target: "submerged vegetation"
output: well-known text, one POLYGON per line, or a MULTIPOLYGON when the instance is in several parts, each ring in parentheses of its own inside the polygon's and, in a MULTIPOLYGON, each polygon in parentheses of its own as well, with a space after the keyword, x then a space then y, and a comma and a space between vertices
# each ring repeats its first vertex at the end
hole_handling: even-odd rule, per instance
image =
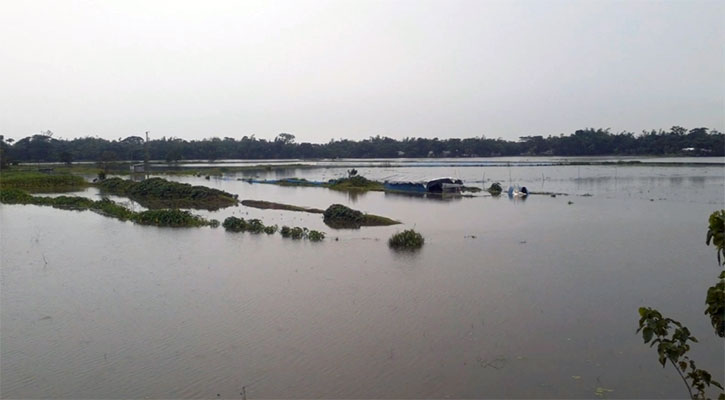
POLYGON ((101 180, 97 185, 105 192, 128 197, 149 208, 190 208, 212 210, 231 206, 237 204, 236 196, 227 192, 203 186, 194 186, 187 184, 170 181, 160 178, 152 178, 137 182, 116 178, 101 180))
POLYGON ((79 190, 89 185, 83 177, 67 174, 60 174, 44 173, 36 171, 3 171, 0 175, 0 188, 7 189, 13 188, 25 190, 33 192, 63 192, 79 190))
MULTIPOLYGON (((245 220, 245 219, 231 216, 225 219, 222 225, 227 231, 236 232, 248 232, 258 234, 263 232, 270 235, 276 233, 278 229, 278 225, 265 226, 261 220, 255 219, 245 220)), ((279 231, 282 237, 300 240, 306 238, 312 241, 322 241, 325 237, 325 233, 301 227, 293 227, 283 226, 279 231)))
POLYGON ((424 242, 423 236, 419 233, 411 229, 392 235, 388 242, 390 247, 396 249, 417 249, 423 246, 424 242))
POLYGON ((187 227, 214 226, 219 224, 214 220, 207 220, 190 212, 176 209, 164 209, 135 212, 123 206, 108 199, 94 200, 85 197, 73 196, 60 196, 56 197, 34 196, 20 189, 4 189, 0 190, 0 202, 7 204, 27 204, 52 207, 61 209, 82 211, 87 210, 93 211, 103 215, 124 221, 129 220, 137 224, 167 227, 187 227))
POLYGON ((400 222, 384 217, 371 214, 365 214, 360 211, 352 209, 340 204, 333 204, 326 209, 323 214, 325 224, 336 229, 342 229, 347 228, 356 229, 362 226, 383 226, 399 224, 400 222))
POLYGON ((503 191, 502 186, 497 182, 493 182, 487 190, 492 196, 499 196, 502 192, 503 191))
POLYGON ((324 214, 324 210, 313 208, 302 207, 298 206, 280 203, 271 202, 258 200, 242 200, 241 204, 245 206, 262 209, 277 209, 282 210, 303 212, 324 214))

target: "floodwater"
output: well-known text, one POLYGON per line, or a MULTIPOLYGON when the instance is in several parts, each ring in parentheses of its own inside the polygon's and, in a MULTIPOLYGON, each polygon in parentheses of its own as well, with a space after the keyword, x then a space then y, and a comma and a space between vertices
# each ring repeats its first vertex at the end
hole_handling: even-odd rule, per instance
MULTIPOLYGON (((236 178, 270 179, 296 176, 318 181, 345 175, 347 164, 251 171, 219 178, 174 177, 170 179, 220 188, 246 198, 322 208, 335 202, 402 221, 403 225, 334 231, 323 224, 320 215, 239 206, 200 215, 221 220, 230 215, 262 219, 265 224, 296 225, 325 231, 329 236, 320 244, 209 228, 174 229, 139 226, 90 213, 31 206, 0 205, 0 257, 2 285, 0 309, 0 396, 11 398, 240 398, 243 386, 249 398, 595 398, 599 387, 607 398, 685 398, 687 393, 672 367, 661 368, 655 354, 636 333, 639 306, 652 306, 687 325, 700 342, 693 347, 692 358, 718 378, 725 374, 722 347, 703 312, 705 293, 719 273, 714 248, 704 244, 708 215, 725 206, 725 169, 720 166, 568 166, 557 165, 439 166, 398 166, 374 163, 357 171, 373 179, 410 180, 448 176, 460 177, 470 186, 517 183, 534 191, 568 193, 554 197, 539 194, 524 201, 487 197, 430 199, 374 192, 354 195, 330 190, 245 183, 236 178), (420 252, 390 251, 386 241, 392 233, 413 227, 427 239, 420 252)), ((98 198, 94 188, 80 194, 98 198)))

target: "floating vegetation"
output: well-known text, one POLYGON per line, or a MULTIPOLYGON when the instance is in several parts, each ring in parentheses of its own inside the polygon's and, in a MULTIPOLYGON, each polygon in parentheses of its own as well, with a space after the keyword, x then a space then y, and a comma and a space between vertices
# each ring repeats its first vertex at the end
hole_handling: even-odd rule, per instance
POLYGON ((20 189, 33 192, 63 192, 79 190, 89 185, 83 177, 69 174, 60 174, 44 173, 36 171, 4 171, 0 176, 0 186, 4 189, 20 189))
POLYGON ((312 241, 320 241, 324 240, 325 236, 325 233, 323 232, 318 231, 314 230, 310 230, 307 234, 308 239, 312 241))
POLYGON ((348 228, 355 229, 364 226, 383 226, 399 224, 400 222, 384 217, 371 214, 365 214, 357 210, 355 210, 340 204, 333 204, 325 210, 323 214, 325 224, 333 228, 338 229, 348 228))
POLYGON ((152 178, 137 182, 116 178, 112 178, 99 181, 98 185, 101 189, 110 193, 128 197, 149 208, 190 208, 212 210, 232 206, 238 203, 236 196, 227 192, 203 186, 194 186, 187 184, 170 181, 160 178, 152 178))
POLYGON ((85 197, 73 196, 61 196, 55 197, 33 196, 19 189, 0 189, 0 202, 8 204, 28 204, 52 207, 62 209, 83 211, 88 210, 96 212, 102 215, 122 220, 129 220, 137 224, 167 227, 181 227, 218 226, 218 221, 205 219, 189 212, 176 209, 164 209, 135 212, 108 199, 104 199, 96 201, 85 197))
POLYGON ((388 243, 391 248, 398 249, 417 249, 421 247, 424 243, 424 239, 422 235, 414 230, 410 229, 395 234, 389 239, 388 243))
POLYGON ((160 209, 156 210, 150 210, 137 213, 133 219, 134 222, 144 225, 151 225, 169 227, 196 227, 210 225, 209 221, 206 220, 199 216, 192 214, 188 211, 176 209, 160 209))
POLYGON ((305 237, 307 232, 307 228, 295 227, 291 228, 287 226, 283 226, 280 231, 280 233, 283 237, 288 238, 299 240, 305 237))
POLYGON ((502 192, 503 191, 502 187, 499 182, 495 182, 491 184, 491 186, 486 190, 493 196, 499 196, 502 192))
MULTIPOLYGON (((257 234, 263 232, 270 235, 275 233, 279 230, 277 225, 265 226, 261 220, 257 219, 246 220, 243 218, 238 218, 232 216, 225 219, 222 225, 227 231, 238 232, 248 232, 257 234)), ((324 232, 313 230, 309 230, 303 227, 295 227, 283 226, 279 231, 282 237, 298 240, 306 238, 315 242, 324 240, 325 236, 324 232)))
POLYGON ((245 206, 262 209, 277 209, 282 210, 303 212, 316 213, 322 214, 325 211, 320 209, 303 207, 285 204, 258 200, 244 200, 240 203, 245 206))

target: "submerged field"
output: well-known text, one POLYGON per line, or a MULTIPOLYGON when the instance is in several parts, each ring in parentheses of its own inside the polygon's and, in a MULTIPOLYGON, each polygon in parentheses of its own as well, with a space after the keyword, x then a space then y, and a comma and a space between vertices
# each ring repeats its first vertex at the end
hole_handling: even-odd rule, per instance
MULTIPOLYGON (((0 317, 3 398, 63 397, 74 398, 239 398, 244 385, 247 397, 419 398, 423 397, 554 398, 611 398, 682 398, 685 394, 673 370, 660 368, 655 353, 635 334, 640 306, 653 306, 688 325, 700 342, 692 349, 699 366, 723 376, 723 355, 704 314, 704 292, 719 272, 712 248, 704 245, 707 216, 724 205, 725 176, 722 167, 703 166, 621 167, 616 166, 376 167, 359 168, 360 174, 375 180, 412 180, 444 176, 460 177, 468 185, 488 187, 492 181, 520 183, 535 191, 565 193, 569 196, 534 196, 524 201, 492 196, 430 198, 372 191, 353 192, 246 183, 238 178, 273 179, 296 177, 321 181, 344 176, 349 166, 319 168, 284 168, 211 176, 180 175, 166 178, 182 183, 206 186, 248 199, 321 210, 336 204, 403 222, 399 225, 333 230, 324 223, 322 214, 241 204, 217 210, 194 210, 204 219, 259 219, 266 226, 304 227, 327 234, 322 242, 219 228, 175 229, 142 226, 97 215, 29 205, 0 204, 0 266, 2 274, 0 317), (387 246, 390 236, 411 229, 424 235, 424 245, 416 251, 396 251, 387 246)), ((64 194, 100 201, 102 192, 92 185, 64 194)), ((120 195, 111 199, 137 211, 135 200, 120 195)))

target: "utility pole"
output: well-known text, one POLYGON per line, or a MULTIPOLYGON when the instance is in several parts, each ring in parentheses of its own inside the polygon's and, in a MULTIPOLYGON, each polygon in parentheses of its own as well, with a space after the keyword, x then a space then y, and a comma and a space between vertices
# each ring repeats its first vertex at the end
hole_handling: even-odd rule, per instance
POLYGON ((144 153, 144 172, 146 176, 146 178, 148 178, 149 172, 149 131, 145 132, 144 153))

